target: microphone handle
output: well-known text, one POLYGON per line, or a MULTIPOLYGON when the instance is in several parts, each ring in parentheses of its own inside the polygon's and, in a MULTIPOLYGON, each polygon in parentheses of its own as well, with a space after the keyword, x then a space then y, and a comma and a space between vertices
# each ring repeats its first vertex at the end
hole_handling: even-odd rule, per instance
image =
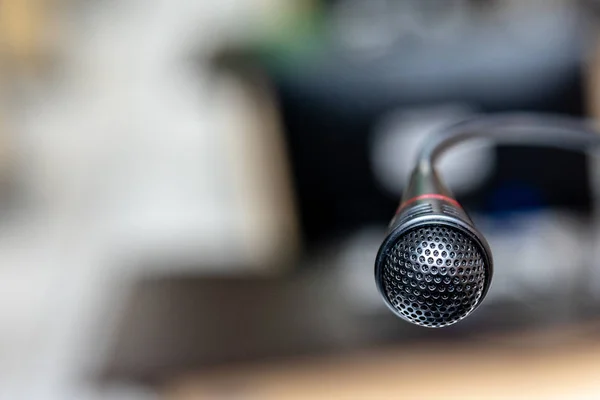
POLYGON ((455 199, 450 191, 444 184, 433 167, 429 168, 426 166, 418 165, 413 171, 408 185, 403 195, 402 200, 389 226, 390 231, 414 218, 430 214, 447 215, 458 218, 470 224, 473 223, 462 207, 455 199))

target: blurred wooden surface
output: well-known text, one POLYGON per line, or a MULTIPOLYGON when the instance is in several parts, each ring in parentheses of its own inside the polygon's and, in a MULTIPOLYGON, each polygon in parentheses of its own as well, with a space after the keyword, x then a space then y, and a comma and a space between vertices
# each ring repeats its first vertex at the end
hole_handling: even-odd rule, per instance
POLYGON ((394 398, 415 399, 595 399, 600 398, 600 340, 585 339, 586 335, 573 331, 559 333, 528 335, 457 344, 450 348, 448 344, 423 345, 409 349, 391 349, 336 358, 317 358, 237 368, 224 368, 200 375, 192 374, 172 382, 165 390, 165 399, 170 400, 226 399, 390 399, 394 398))

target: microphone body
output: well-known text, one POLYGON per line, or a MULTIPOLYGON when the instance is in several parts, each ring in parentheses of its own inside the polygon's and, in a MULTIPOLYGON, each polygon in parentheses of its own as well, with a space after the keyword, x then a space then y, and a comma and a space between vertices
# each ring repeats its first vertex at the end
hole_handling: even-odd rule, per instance
POLYGON ((375 265, 375 276, 378 289, 388 307, 398 316, 417 325, 434 328, 447 326, 456 323, 469 315, 480 305, 490 286, 493 270, 491 252, 485 238, 475 227, 469 217, 442 182, 433 168, 418 165, 413 172, 401 203, 390 224, 387 236, 379 250, 375 265))

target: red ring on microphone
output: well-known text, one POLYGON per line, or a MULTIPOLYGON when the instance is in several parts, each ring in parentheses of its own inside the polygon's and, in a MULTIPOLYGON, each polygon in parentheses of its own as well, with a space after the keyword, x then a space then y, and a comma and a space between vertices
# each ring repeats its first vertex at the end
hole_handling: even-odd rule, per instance
POLYGON ((457 207, 462 209, 462 206, 454 199, 450 197, 444 195, 438 194, 423 194, 409 199, 399 205, 398 211, 407 206, 419 200, 434 199, 445 201, 457 207))

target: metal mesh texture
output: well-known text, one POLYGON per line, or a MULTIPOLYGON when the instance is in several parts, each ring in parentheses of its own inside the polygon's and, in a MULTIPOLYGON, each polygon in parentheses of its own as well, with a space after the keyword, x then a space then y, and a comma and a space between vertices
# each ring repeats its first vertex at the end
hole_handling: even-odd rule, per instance
POLYGON ((485 285, 487 270, 481 248, 460 230, 441 225, 433 225, 417 228, 407 232, 398 239, 388 251, 382 262, 381 283, 385 295, 394 308, 408 320, 418 325, 429 327, 441 327, 453 324, 470 314, 480 301, 485 285))

